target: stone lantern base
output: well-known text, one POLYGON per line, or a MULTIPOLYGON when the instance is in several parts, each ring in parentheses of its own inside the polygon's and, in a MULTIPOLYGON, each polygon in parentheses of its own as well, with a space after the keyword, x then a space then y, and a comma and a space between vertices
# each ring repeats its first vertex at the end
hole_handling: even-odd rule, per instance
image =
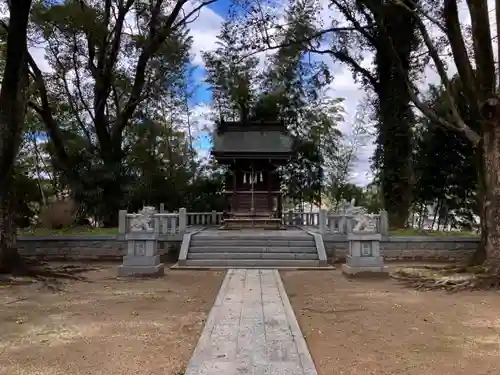
POLYGON ((383 258, 380 254, 380 245, 381 235, 376 233, 371 233, 357 232, 357 233, 348 233, 349 249, 349 253, 346 259, 346 264, 342 264, 342 272, 348 276, 389 276, 388 269, 384 264, 383 258))
POLYGON ((118 268, 118 277, 145 276, 156 277, 164 275, 164 264, 160 262, 160 257, 157 253, 157 241, 156 234, 151 232, 132 232, 126 235, 127 249, 127 254, 123 258, 123 264, 118 268))

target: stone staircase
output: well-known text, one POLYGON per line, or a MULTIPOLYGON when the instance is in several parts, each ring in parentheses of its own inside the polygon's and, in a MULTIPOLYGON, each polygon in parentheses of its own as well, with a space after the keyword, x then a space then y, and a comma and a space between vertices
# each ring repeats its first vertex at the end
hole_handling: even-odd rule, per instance
POLYGON ((300 230, 274 231, 258 231, 246 230, 237 231, 209 230, 185 236, 181 249, 178 265, 190 267, 245 268, 281 268, 322 267, 327 266, 326 257, 321 236, 314 236, 300 230), (318 250, 317 241, 321 242, 318 250))

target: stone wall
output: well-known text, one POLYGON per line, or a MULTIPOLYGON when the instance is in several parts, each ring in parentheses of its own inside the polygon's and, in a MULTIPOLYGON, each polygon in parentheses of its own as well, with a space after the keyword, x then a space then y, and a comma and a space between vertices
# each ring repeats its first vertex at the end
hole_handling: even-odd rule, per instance
MULTIPOLYGON (((32 257, 42 260, 57 260, 100 261, 121 261, 124 254, 126 245, 124 240, 113 236, 72 236, 64 237, 60 236, 49 237, 27 236, 18 238, 18 247, 20 252, 23 256, 32 257)), ((166 254, 168 247, 165 242, 159 242, 159 254, 162 255, 166 254)))
MULTIPOLYGON (((125 251, 125 241, 115 236, 95 236, 47 237, 27 236, 18 238, 18 246, 22 255, 47 260, 79 260, 120 261, 125 251)), ((386 260, 461 260, 472 254, 476 247, 479 239, 475 237, 392 237, 381 240, 381 252, 386 260)), ((344 237, 325 237, 324 242, 326 251, 329 258, 335 261, 343 261, 347 252, 348 244, 344 237)), ((159 241, 160 255, 166 254, 169 247, 166 242, 159 241)), ((179 241, 168 244, 174 247, 179 245, 179 241)))
MULTIPOLYGON (((392 237, 384 238, 380 244, 381 253, 385 260, 464 260, 474 252, 480 239, 476 237, 421 237, 392 237)), ((325 238, 324 243, 328 258, 338 261, 344 260, 348 250, 348 242, 343 238, 325 238)))

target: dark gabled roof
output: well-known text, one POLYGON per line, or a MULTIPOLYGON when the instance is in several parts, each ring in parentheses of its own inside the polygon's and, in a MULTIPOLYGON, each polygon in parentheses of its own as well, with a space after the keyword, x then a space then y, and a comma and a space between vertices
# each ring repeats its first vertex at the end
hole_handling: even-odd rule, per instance
POLYGON ((219 134, 221 133, 237 131, 265 130, 268 131, 279 131, 286 132, 286 127, 283 121, 275 120, 261 120, 233 121, 224 121, 222 120, 217 122, 216 127, 219 134))
POLYGON ((282 122, 277 122, 268 123, 262 122, 254 122, 243 124, 239 122, 232 122, 223 124, 218 126, 218 131, 215 131, 213 137, 213 154, 232 153, 261 153, 266 154, 287 153, 291 153, 293 148, 293 140, 287 132, 282 122))
POLYGON ((292 152, 293 146, 293 140, 287 132, 283 121, 248 121, 244 122, 238 121, 222 121, 217 124, 217 129, 212 136, 213 148, 212 154, 215 156, 221 156, 226 153, 232 155, 239 154, 288 154, 292 152))
POLYGON ((250 152, 263 153, 288 153, 292 151, 292 140, 290 136, 281 132, 269 131, 251 131, 247 132, 228 132, 221 134, 214 134, 213 141, 213 152, 239 152, 246 153, 250 152))

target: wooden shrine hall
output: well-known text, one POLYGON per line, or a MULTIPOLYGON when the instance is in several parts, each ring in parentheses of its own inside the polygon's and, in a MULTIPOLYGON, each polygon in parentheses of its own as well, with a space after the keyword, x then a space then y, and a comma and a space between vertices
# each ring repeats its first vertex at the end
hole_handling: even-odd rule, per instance
POLYGON ((212 154, 218 163, 228 166, 228 172, 226 176, 224 192, 227 196, 229 217, 225 218, 223 228, 230 229, 258 227, 257 228, 277 229, 281 227, 282 198, 281 183, 278 168, 290 160, 293 150, 293 142, 283 122, 279 121, 220 121, 213 137, 213 147, 212 154))

